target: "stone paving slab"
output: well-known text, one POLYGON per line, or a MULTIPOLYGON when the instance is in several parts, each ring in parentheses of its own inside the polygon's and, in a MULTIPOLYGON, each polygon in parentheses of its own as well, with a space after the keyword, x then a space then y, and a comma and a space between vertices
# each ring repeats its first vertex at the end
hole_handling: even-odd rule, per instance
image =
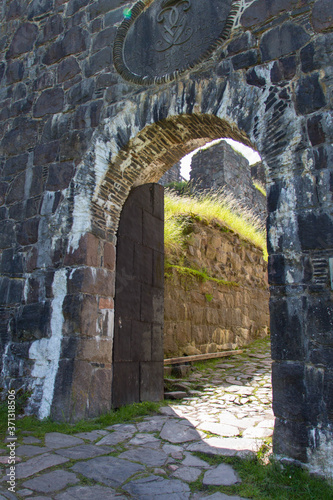
POLYGON ((179 500, 188 500, 190 497, 190 490, 187 484, 179 480, 164 479, 157 476, 152 475, 147 477, 131 481, 124 486, 123 489, 128 492, 131 496, 137 500, 179 500))
POLYGON ((16 466, 16 479, 23 479, 31 476, 51 467, 62 464, 68 461, 68 459, 51 453, 47 453, 32 458, 25 462, 21 463, 16 466))
POLYGON ((141 463, 150 466, 154 466, 159 467, 165 464, 167 460, 168 456, 165 452, 161 450, 157 450, 138 447, 139 448, 134 448, 124 452, 119 455, 119 458, 141 463))
POLYGON ((105 430, 92 430, 94 431, 78 433, 74 435, 76 437, 87 440, 92 441, 96 441, 97 439, 101 439, 101 437, 102 437, 109 434, 109 432, 105 430))
POLYGON ((128 443, 128 445, 135 445, 135 446, 139 445, 143 446, 144 445, 153 445, 151 444, 156 443, 160 444, 160 440, 152 435, 153 434, 145 433, 137 433, 128 443))
POLYGON ((203 430, 225 437, 231 437, 236 436, 240 434, 240 431, 238 427, 233 426, 226 424, 217 423, 209 422, 204 422, 200 424, 199 424, 197 428, 203 430))
MULTIPOLYGON (((193 376, 193 380, 200 378, 201 393, 160 409, 159 415, 145 417, 142 421, 124 424, 114 424, 105 429, 79 433, 70 436, 63 433, 48 433, 45 437, 45 447, 38 438, 26 435, 24 444, 19 446, 16 451, 22 454, 22 463, 16 466, 17 477, 25 480, 19 484, 18 495, 10 496, 0 486, 0 500, 17 500, 22 497, 38 500, 88 500, 109 498, 114 499, 175 500, 179 499, 246 500, 236 496, 225 495, 221 493, 190 492, 188 484, 203 476, 203 486, 218 484, 235 484, 239 479, 234 470, 225 464, 211 466, 204 460, 192 455, 192 451, 201 451, 209 455, 249 457, 256 453, 267 435, 271 434, 274 421, 271 406, 270 363, 264 364, 268 359, 267 355, 259 361, 254 358, 232 368, 223 375, 224 368, 209 370, 205 375, 193 376), (96 483, 89 485, 76 483, 71 485, 70 480, 79 481, 81 475, 96 483), (69 460, 76 460, 70 471, 61 469, 62 464, 69 460), (38 474, 48 468, 59 466, 56 471, 38 474), (119 456, 104 456, 117 450, 119 456), (204 431, 212 433, 217 437, 207 437, 204 431), (225 376, 229 376, 230 383, 225 383, 225 376), (120 488, 123 493, 116 492, 114 488, 120 488)), ((186 384, 191 387, 192 375, 186 384)))
POLYGON ((28 445, 21 445, 17 447, 16 452, 17 456, 26 457, 30 457, 48 452, 50 451, 49 448, 41 446, 32 445, 26 444, 28 445))
POLYGON ((184 466, 186 467, 179 467, 176 471, 172 473, 172 477, 175 477, 182 480, 183 481, 187 482, 191 482, 196 481, 201 474, 201 470, 197 468, 193 467, 188 467, 184 466))
POLYGON ((41 442, 41 440, 33 436, 27 436, 22 439, 22 440, 24 444, 40 444, 41 442))
POLYGON ((51 493, 62 489, 69 485, 75 484, 79 482, 79 480, 75 474, 67 471, 57 470, 52 472, 44 474, 29 480, 23 483, 23 486, 38 492, 45 493, 51 493))
POLYGON ((55 452, 60 455, 71 459, 78 460, 86 459, 108 454, 114 449, 107 446, 98 446, 91 444, 84 444, 73 447, 69 448, 64 448, 60 449, 55 452))
POLYGON ((47 448, 56 449, 64 447, 75 446, 75 445, 84 444, 84 441, 80 438, 69 435, 68 435, 61 433, 53 432, 51 433, 47 433, 45 436, 45 445, 47 448))
POLYGON ((231 466, 227 464, 219 464, 216 468, 206 471, 203 478, 203 485, 208 486, 212 485, 219 486, 223 485, 224 486, 230 486, 237 483, 241 482, 239 477, 231 466))
POLYGON ((139 423, 137 425, 138 430, 140 433, 149 432, 160 432, 164 424, 167 420, 169 418, 160 416, 161 417, 157 416, 156 417, 152 417, 151 420, 147 420, 139 423))
POLYGON ((117 431, 113 431, 115 432, 110 433, 102 438, 101 440, 95 443, 97 446, 106 445, 116 445, 125 441, 132 437, 133 433, 129 432, 117 431))
POLYGON ((185 455, 185 459, 182 461, 182 465, 186 466, 195 467, 206 468, 210 468, 210 465, 205 461, 195 456, 188 452, 185 452, 184 455, 185 455))
POLYGON ((171 420, 165 423, 160 434, 161 438, 168 441, 172 443, 182 443, 192 441, 196 441, 200 439, 200 434, 194 428, 190 428, 177 422, 171 420))
POLYGON ((145 466, 115 457, 98 457, 84 462, 80 462, 76 464, 71 468, 74 472, 78 472, 86 477, 107 485, 105 486, 117 487, 123 483, 133 475, 139 472, 144 472, 145 466))
POLYGON ((117 493, 114 489, 102 486, 97 485, 95 486, 77 486, 69 488, 66 491, 55 496, 55 500, 107 500, 111 500, 115 499, 120 500, 127 500, 127 498, 121 494, 117 493))

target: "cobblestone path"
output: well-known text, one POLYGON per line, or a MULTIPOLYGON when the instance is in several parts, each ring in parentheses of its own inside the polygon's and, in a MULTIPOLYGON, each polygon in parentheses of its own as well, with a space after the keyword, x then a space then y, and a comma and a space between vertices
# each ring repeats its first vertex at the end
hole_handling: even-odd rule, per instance
POLYGON ((246 349, 243 354, 219 361, 214 368, 202 370, 195 369, 187 379, 181 382, 188 392, 188 398, 160 408, 160 414, 125 424, 118 424, 99 430, 71 435, 56 433, 46 433, 44 443, 28 434, 16 451, 22 462, 16 465, 16 493, 10 493, 7 488, 5 468, 0 482, 0 499, 20 499, 24 498, 66 500, 120 499, 165 500, 207 499, 214 500, 237 500, 241 498, 220 493, 211 494, 191 490, 189 485, 198 480, 204 485, 229 485, 237 483, 240 479, 230 465, 223 464, 212 466, 192 453, 198 451, 211 455, 238 456, 243 457, 257 452, 265 439, 272 435, 274 421, 271 406, 271 364, 268 341, 255 347, 246 349))

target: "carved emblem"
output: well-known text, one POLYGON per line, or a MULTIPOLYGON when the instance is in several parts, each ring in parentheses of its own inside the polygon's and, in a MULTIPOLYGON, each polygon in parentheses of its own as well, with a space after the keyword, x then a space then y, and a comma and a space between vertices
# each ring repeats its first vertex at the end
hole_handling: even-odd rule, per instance
POLYGON ((235 17, 240 7, 240 0, 138 0, 131 8, 124 11, 124 20, 118 28, 113 50, 113 60, 116 69, 125 79, 136 84, 150 85, 170 82, 186 71, 206 60, 213 54, 215 50, 227 40, 232 30, 235 17))
POLYGON ((175 45, 180 45, 189 40, 193 33, 192 27, 187 27, 186 13, 191 7, 191 0, 165 0, 162 4, 162 8, 156 20, 162 25, 162 31, 161 35, 164 40, 158 40, 156 50, 160 52, 164 51, 175 45))

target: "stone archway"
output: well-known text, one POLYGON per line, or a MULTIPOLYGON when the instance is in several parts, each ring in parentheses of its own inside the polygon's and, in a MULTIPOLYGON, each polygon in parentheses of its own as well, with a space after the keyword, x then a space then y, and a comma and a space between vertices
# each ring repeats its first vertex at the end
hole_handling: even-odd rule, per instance
POLYGON ((275 452, 315 465, 323 459, 332 463, 332 306, 328 266, 332 251, 332 151, 331 102, 332 4, 326 0, 269 3, 261 0, 232 2, 235 12, 226 30, 206 58, 203 53, 173 78, 142 82, 125 81, 111 63, 116 28, 122 17, 122 2, 32 1, 25 10, 21 1, 6 3, 1 11, 2 31, 0 78, 3 98, 1 116, 1 233, 1 312, 2 380, 5 387, 23 388, 31 392, 27 411, 40 415, 69 419, 94 416, 110 408, 116 232, 122 207, 132 186, 154 181, 155 172, 162 174, 167 164, 210 139, 227 136, 255 146, 267 166, 268 190, 268 233, 273 365, 274 410, 276 415, 275 452))

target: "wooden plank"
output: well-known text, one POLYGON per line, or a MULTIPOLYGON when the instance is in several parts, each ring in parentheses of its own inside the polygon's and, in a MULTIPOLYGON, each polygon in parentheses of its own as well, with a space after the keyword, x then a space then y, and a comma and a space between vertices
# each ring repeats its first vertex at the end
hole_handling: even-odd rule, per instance
POLYGON ((203 354, 188 356, 174 358, 164 359, 164 365, 176 364, 180 364, 184 363, 210 359, 219 358, 236 355, 241 354, 244 352, 241 350, 234 350, 232 351, 228 351, 213 353, 203 354))

